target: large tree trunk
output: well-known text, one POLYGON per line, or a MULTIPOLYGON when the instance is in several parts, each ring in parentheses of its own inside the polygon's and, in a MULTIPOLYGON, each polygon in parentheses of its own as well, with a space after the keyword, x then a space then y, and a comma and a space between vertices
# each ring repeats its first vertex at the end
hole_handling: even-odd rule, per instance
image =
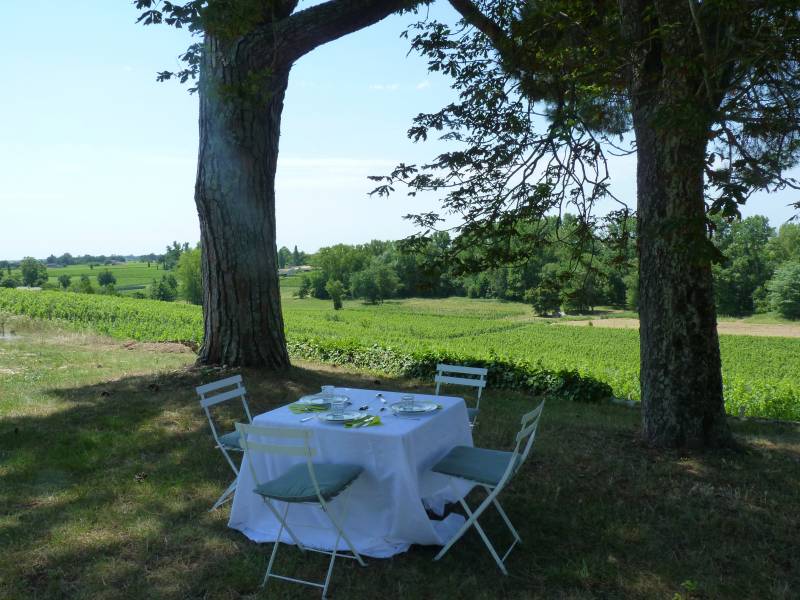
POLYGON ((205 337, 198 361, 202 363, 265 367, 275 371, 289 367, 281 309, 277 262, 274 182, 277 163, 281 113, 291 65, 314 48, 383 19, 393 12, 418 4, 420 0, 329 0, 294 13, 298 0, 267 3, 263 14, 239 15, 235 12, 206 12, 208 19, 200 69, 200 143, 195 196, 200 221, 203 259, 205 337))
POLYGON ((205 335, 199 358, 200 363, 266 367, 275 371, 289 367, 281 308, 277 260, 275 210, 275 178, 281 117, 289 67, 268 72, 249 66, 246 47, 240 48, 236 53, 228 52, 211 36, 207 36, 200 82, 200 142, 195 197, 200 221, 204 286, 203 306, 205 335))
POLYGON ((640 329, 640 371, 643 409, 643 438, 649 445, 665 447, 699 447, 725 445, 730 437, 724 410, 720 356, 712 282, 710 249, 705 234, 705 208, 703 190, 705 131, 702 127, 697 135, 655 126, 652 119, 656 107, 640 108, 633 113, 637 142, 637 199, 639 223, 640 329))
POLYGON ((637 145, 637 196, 639 267, 640 356, 643 434, 644 442, 659 447, 710 447, 728 444, 730 436, 724 409, 720 354, 711 273, 712 248, 705 230, 704 171, 705 150, 715 108, 713 99, 707 96, 703 72, 687 68, 685 61, 701 52, 688 6, 669 0, 621 0, 623 31, 633 49, 629 85, 633 121, 637 145))

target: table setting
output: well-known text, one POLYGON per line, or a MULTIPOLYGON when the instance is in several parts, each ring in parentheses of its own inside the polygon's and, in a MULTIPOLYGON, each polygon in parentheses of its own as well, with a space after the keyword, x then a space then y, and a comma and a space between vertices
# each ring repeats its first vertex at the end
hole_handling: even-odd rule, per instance
MULTIPOLYGON (((360 465, 364 470, 352 485, 346 526, 359 553, 378 558, 387 557, 406 551, 411 544, 442 545, 465 521, 461 515, 451 514, 441 520, 430 518, 429 513, 441 514, 446 503, 457 501, 469 492, 471 484, 454 490, 445 478, 431 471, 430 467, 456 445, 473 446, 466 406, 462 398, 391 391, 324 386, 320 392, 303 397, 287 405, 254 417, 253 424, 271 427, 306 428, 311 432, 311 445, 316 452, 314 462, 360 465)), ((243 462, 228 524, 256 542, 276 541, 280 525, 254 493, 250 470, 243 462)), ((305 545, 322 549, 332 549, 335 540, 317 506, 293 505, 288 520, 305 545)), ((259 477, 274 478, 301 461, 297 457, 259 456, 254 459, 259 477)), ((284 531, 280 542, 293 543, 284 531)), ((330 510, 337 510, 338 499, 334 499, 330 510)))

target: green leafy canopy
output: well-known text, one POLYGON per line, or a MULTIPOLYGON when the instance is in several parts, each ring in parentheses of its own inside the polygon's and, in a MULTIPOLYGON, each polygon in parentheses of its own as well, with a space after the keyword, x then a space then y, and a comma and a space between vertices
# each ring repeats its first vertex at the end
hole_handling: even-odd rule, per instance
MULTIPOLYGON (((573 231, 578 234, 596 229, 595 208, 608 212, 608 201, 620 204, 607 221, 627 220, 632 211, 610 193, 609 156, 637 151, 631 135, 632 99, 650 102, 659 127, 666 129, 703 127, 706 132, 705 188, 708 213, 731 219, 739 216, 739 208, 756 190, 798 189, 798 182, 785 174, 800 159, 800 9, 790 0, 649 2, 643 23, 628 23, 618 0, 450 0, 466 18, 455 27, 436 21, 420 21, 407 32, 412 48, 428 59, 429 71, 448 74, 459 99, 436 112, 417 116, 407 135, 416 142, 436 135, 452 147, 425 165, 401 164, 388 175, 373 178, 381 184, 372 192, 384 196, 404 184, 411 196, 424 191, 439 192, 442 210, 407 216, 417 224, 423 238, 442 223, 446 214, 458 216, 466 247, 477 240, 498 241, 502 252, 502 240, 522 222, 533 222, 568 211, 576 213, 581 226, 573 231), (642 55, 658 45, 662 52, 647 54, 701 82, 683 103, 660 104, 658 96, 644 99, 632 83, 642 55), (692 50, 666 47, 676 39, 692 50), (646 29, 642 37, 628 35, 636 27, 646 29)), ((526 239, 531 245, 546 242, 533 228, 526 239)), ((587 239, 577 235, 574 242, 585 244, 587 239)))

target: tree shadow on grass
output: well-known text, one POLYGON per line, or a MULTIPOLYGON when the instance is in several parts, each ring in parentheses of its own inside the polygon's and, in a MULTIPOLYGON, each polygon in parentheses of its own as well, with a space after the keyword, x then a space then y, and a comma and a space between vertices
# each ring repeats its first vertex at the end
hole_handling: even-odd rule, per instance
MULTIPOLYGON (((501 499, 525 542, 509 558, 510 577, 502 577, 476 533, 470 532, 439 562, 431 562, 438 548, 417 547, 390 560, 370 560, 366 571, 347 561, 338 562, 333 583, 337 597, 434 598, 670 597, 688 580, 699 589, 694 597, 789 597, 800 588, 800 570, 795 553, 800 509, 800 436, 796 428, 733 424, 743 432, 746 451, 685 454, 647 450, 637 442, 638 413, 622 407, 580 405, 549 401, 532 457, 501 499)), ((193 387, 232 374, 216 370, 192 369, 167 375, 130 377, 106 383, 45 392, 65 407, 55 413, 0 420, 3 484, 0 493, 0 566, 9 576, 0 585, 0 596, 54 598, 240 598, 257 596, 271 545, 256 545, 227 527, 228 507, 210 514, 207 510, 232 476, 213 444, 193 387)), ((330 383, 343 387, 393 389, 431 393, 429 384, 302 363, 283 376, 268 376, 251 369, 243 372, 253 414, 262 413, 330 383)), ((509 449, 521 414, 535 402, 524 394, 490 390, 481 402, 482 412, 474 434, 477 446, 509 449)), ((279 552, 278 570, 309 580, 324 577, 325 557, 303 555, 287 546, 279 552)), ((511 540, 492 508, 481 521, 499 549, 511 540)), ((264 597, 311 598, 316 592, 277 581, 264 597)), ((475 491, 472 504, 482 499, 475 491)))

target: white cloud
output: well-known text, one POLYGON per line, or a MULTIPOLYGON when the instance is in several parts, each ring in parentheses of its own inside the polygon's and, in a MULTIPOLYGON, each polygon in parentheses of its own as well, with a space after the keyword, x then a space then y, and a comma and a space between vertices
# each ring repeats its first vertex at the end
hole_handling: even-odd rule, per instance
POLYGON ((390 84, 370 84, 369 87, 370 90, 381 91, 396 91, 400 89, 400 84, 396 83, 392 83, 390 84))
POLYGON ((423 81, 417 84, 416 87, 417 90, 422 90, 426 89, 430 87, 430 81, 426 79, 426 80, 423 81))

